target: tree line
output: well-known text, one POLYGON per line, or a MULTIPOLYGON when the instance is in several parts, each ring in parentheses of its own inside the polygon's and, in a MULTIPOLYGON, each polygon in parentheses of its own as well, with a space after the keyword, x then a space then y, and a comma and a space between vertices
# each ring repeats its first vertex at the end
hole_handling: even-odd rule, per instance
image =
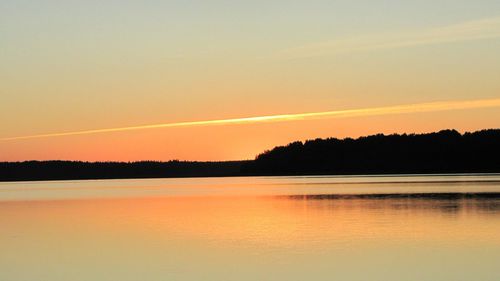
POLYGON ((432 173, 473 172, 500 172, 500 129, 491 129, 461 134, 455 130, 443 130, 435 133, 419 134, 397 134, 387 135, 379 134, 355 139, 351 138, 340 139, 334 138, 308 140, 304 142, 297 141, 284 146, 278 146, 257 156, 255 160, 242 165, 242 171, 266 175, 331 174, 345 174, 432 173))
POLYGON ((340 139, 334 138, 308 140, 304 142, 299 141, 283 146, 279 146, 260 154, 253 160, 212 162, 169 161, 165 162, 148 161, 134 162, 92 162, 70 161, 46 161, 0 162, 0 181, 95 179, 188 177, 244 176, 253 175, 269 175, 374 174, 429 173, 485 172, 500 172, 500 128, 461 134, 455 130, 445 130, 433 133, 421 134, 397 134, 387 135, 379 134, 355 139, 351 138, 340 139))
POLYGON ((240 175, 241 166, 244 161, 200 162, 178 161, 175 160, 166 162, 149 161, 131 162, 93 162, 71 161, 35 161, 13 162, 0 162, 0 181, 56 180, 93 179, 144 178, 190 177, 202 177, 233 176, 240 175))

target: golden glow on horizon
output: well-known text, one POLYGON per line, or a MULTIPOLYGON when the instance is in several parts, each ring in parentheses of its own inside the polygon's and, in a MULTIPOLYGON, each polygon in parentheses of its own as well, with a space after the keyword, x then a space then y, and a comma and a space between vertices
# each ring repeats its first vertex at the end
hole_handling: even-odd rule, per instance
POLYGON ((428 133, 450 128, 463 132, 500 128, 500 84, 497 77, 500 70, 500 1, 487 0, 415 1, 410 5, 401 5, 400 1, 384 1, 384 13, 380 13, 380 1, 237 1, 230 5, 225 1, 199 1, 194 5, 188 1, 121 1, 119 6, 115 1, 7 1, 0 1, 0 62, 0 124, 0 161, 56 160, 107 161, 164 161, 175 159, 190 161, 216 161, 250 159, 268 149, 291 142, 319 138, 355 138, 376 134, 428 133))
POLYGON ((369 108, 304 113, 284 114, 226 119, 182 122, 144 125, 126 127, 98 129, 55 133, 54 133, 2 138, 1 141, 5 141, 52 137, 94 134, 101 133, 126 131, 163 128, 178 127, 200 126, 244 124, 267 122, 279 122, 303 120, 326 119, 354 117, 377 116, 396 114, 401 114, 444 111, 470 109, 500 107, 500 98, 497 99, 466 100, 456 101, 447 101, 423 103, 392 106, 369 108))

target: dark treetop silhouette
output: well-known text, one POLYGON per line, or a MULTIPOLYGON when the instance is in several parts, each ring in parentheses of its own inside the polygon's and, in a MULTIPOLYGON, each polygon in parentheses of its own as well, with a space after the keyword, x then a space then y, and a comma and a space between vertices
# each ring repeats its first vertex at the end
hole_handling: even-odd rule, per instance
POLYGON ((91 179, 180 177, 266 175, 295 175, 340 174, 435 173, 475 172, 500 172, 500 129, 492 129, 462 134, 454 130, 444 130, 436 133, 422 134, 385 135, 381 134, 353 139, 339 139, 333 138, 309 140, 305 142, 294 142, 287 145, 276 147, 257 156, 255 160, 243 161, 209 162, 192 162, 180 161, 158 162, 147 161, 141 162, 95 162, 53 161, 0 162, 0 181, 36 180, 91 179))
POLYGON ((479 172, 500 172, 500 130, 492 130, 494 129, 462 134, 454 130, 444 130, 436 133, 422 134, 385 135, 381 134, 354 139, 348 138, 342 140, 333 138, 310 140, 303 142, 294 142, 284 146, 276 147, 257 156, 255 160, 244 165, 242 170, 260 174, 327 174, 424 173, 479 172))

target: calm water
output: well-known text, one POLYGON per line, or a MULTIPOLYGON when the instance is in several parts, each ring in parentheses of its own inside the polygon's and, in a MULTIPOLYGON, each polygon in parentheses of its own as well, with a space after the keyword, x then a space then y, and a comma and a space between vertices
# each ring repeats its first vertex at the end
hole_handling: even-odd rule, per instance
POLYGON ((121 280, 399 280, 500 280, 500 175, 463 175, 435 176, 354 177, 269 177, 126 180, 0 183, 0 281, 121 280))

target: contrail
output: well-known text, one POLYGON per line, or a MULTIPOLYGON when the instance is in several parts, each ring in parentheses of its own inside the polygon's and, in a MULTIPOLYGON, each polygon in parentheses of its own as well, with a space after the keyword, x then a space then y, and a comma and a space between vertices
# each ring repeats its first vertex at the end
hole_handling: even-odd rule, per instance
POLYGON ((425 29, 375 34, 369 34, 348 38, 340 38, 333 40, 304 45, 283 50, 275 54, 276 57, 284 59, 305 58, 334 55, 348 53, 409 47, 458 42, 499 38, 500 36, 500 17, 485 18, 443 26, 425 29))
POLYGON ((0 141, 7 141, 29 139, 54 137, 80 135, 138 130, 178 127, 201 126, 221 125, 242 124, 270 122, 277 122, 303 120, 326 119, 354 117, 373 116, 377 116, 395 114, 403 114, 423 112, 431 112, 470 109, 500 107, 500 98, 495 99, 470 100, 454 101, 447 101, 424 103, 402 105, 382 107, 344 110, 339 110, 319 112, 286 114, 250 117, 226 119, 182 122, 145 125, 132 126, 128 127, 112 128, 86 130, 23 136, 1 138, 0 141))

